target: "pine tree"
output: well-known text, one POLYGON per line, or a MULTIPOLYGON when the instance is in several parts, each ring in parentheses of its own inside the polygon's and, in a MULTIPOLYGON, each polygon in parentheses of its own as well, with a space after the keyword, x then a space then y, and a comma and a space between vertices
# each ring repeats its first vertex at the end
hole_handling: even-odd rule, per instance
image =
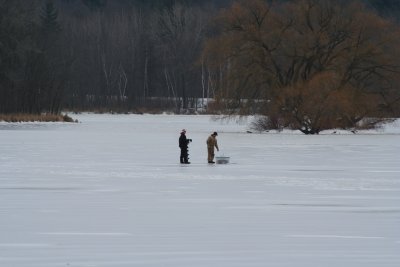
POLYGON ((53 0, 47 0, 44 6, 40 15, 42 29, 45 34, 48 34, 57 33, 61 31, 60 23, 59 25, 58 21, 58 12, 54 5, 54 4, 53 0))

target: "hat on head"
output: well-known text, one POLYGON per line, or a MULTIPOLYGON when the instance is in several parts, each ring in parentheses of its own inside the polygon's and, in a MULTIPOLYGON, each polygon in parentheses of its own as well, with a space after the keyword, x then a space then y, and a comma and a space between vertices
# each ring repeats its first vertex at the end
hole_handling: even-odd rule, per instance
POLYGON ((218 136, 217 132, 214 132, 213 135, 218 136))
POLYGON ((186 133, 186 130, 185 129, 181 129, 183 130, 180 132, 185 133, 186 133))

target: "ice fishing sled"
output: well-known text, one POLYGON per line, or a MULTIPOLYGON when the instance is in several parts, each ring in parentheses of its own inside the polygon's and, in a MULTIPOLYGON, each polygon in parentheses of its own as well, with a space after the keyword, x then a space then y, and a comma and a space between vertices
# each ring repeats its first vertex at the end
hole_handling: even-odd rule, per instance
POLYGON ((215 159, 216 163, 219 164, 228 164, 230 160, 230 157, 226 156, 216 156, 215 159))

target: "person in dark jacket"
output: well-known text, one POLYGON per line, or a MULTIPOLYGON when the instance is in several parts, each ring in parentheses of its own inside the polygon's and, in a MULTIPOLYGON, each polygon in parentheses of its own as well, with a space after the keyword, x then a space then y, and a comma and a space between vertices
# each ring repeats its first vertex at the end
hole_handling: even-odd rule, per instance
POLYGON ((190 164, 190 162, 188 160, 188 143, 192 141, 191 139, 187 139, 186 135, 186 131, 184 128, 181 132, 179 139, 179 146, 181 150, 180 159, 180 163, 183 164, 190 164))

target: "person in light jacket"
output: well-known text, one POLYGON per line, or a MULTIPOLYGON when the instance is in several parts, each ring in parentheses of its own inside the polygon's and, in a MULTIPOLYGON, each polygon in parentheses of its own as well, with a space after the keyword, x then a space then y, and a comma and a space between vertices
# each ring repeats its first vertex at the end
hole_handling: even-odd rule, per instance
POLYGON ((217 142, 216 136, 218 135, 217 132, 215 132, 209 136, 206 142, 207 143, 208 159, 208 163, 215 163, 214 160, 215 153, 214 152, 214 148, 216 148, 218 152, 219 150, 219 148, 217 142))

